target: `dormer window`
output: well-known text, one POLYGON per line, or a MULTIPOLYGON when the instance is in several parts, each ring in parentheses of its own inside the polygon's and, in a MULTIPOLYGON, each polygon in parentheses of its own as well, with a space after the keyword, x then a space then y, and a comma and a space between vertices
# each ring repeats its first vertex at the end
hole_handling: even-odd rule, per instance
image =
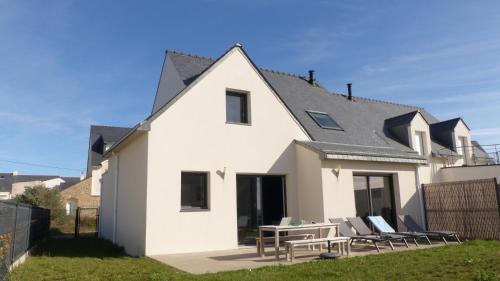
POLYGON ((465 137, 458 137, 459 141, 457 149, 457 153, 460 155, 465 155, 467 144, 467 138, 465 137))
POLYGON ((306 111, 309 115, 321 128, 337 130, 342 130, 342 128, 326 113, 322 112, 310 111, 306 111))
POLYGON ((424 132, 417 132, 415 133, 414 142, 414 150, 418 152, 419 155, 424 155, 425 153, 425 143, 424 132))
POLYGON ((248 99, 248 94, 246 93, 231 91, 226 91, 226 123, 246 124, 250 123, 249 122, 249 117, 248 110, 249 112, 248 99))

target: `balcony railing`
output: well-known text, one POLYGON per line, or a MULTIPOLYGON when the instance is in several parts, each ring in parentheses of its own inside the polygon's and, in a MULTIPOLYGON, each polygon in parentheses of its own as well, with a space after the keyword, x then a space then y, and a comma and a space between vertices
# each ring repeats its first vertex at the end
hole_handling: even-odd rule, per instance
POLYGON ((491 165, 496 165, 500 164, 500 144, 493 144, 489 145, 481 145, 481 147, 475 146, 460 146, 455 148, 445 149, 440 149, 439 154, 447 157, 446 165, 447 167, 462 166, 468 166, 491 165))

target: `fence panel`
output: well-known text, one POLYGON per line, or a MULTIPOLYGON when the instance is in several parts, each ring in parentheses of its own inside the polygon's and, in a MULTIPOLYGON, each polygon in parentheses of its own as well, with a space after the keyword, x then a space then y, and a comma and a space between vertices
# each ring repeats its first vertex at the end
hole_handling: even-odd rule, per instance
POLYGON ((0 202, 0 280, 4 280, 10 266, 20 257, 39 242, 42 239, 48 235, 50 220, 50 210, 38 208, 23 204, 17 204, 4 202, 0 202))
POLYGON ((423 185, 427 225, 428 230, 448 230, 457 231, 461 237, 472 239, 474 238, 487 239, 496 239, 500 240, 500 209, 498 198, 498 191, 497 184, 495 179, 484 179, 477 180, 428 184, 423 185))

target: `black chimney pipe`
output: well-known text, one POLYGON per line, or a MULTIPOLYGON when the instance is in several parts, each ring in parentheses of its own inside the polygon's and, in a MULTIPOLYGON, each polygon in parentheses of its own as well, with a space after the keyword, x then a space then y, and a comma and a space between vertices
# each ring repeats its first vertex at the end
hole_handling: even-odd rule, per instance
POLYGON ((347 83, 348 95, 348 100, 352 100, 353 99, 352 92, 352 83, 347 83))
POLYGON ((308 82, 312 85, 316 84, 315 83, 315 71, 313 70, 309 70, 309 78, 308 82))

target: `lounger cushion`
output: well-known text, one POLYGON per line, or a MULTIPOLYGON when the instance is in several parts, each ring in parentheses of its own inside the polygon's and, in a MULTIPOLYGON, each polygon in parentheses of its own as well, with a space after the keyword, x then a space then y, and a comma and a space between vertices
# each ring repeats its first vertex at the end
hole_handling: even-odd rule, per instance
POLYGON ((385 219, 380 216, 368 216, 368 220, 374 225, 377 230, 383 233, 391 233, 396 232, 385 220, 385 219))

